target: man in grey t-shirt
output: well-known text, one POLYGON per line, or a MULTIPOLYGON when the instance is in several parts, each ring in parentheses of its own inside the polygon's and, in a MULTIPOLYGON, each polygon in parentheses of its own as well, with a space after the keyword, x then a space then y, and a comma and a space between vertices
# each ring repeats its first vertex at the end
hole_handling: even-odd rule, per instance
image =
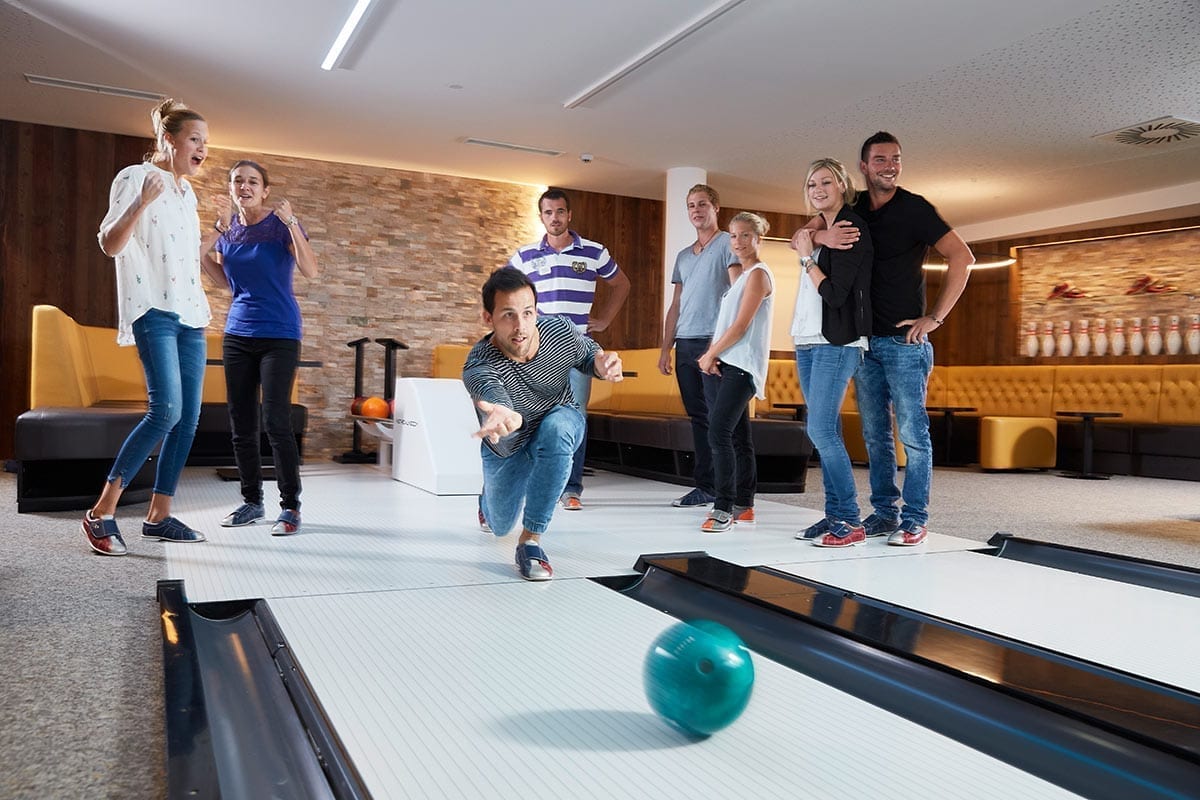
POLYGON ((697 240, 677 255, 672 277, 674 294, 666 316, 659 365, 660 372, 668 376, 672 371, 670 351, 675 348, 675 373, 683 403, 691 420, 695 455, 694 474, 695 488, 671 503, 677 507, 705 506, 713 501, 715 494, 711 453, 708 442, 708 412, 716 397, 720 378, 700 372, 698 360, 711 342, 721 298, 741 270, 731 251, 729 235, 718 228, 719 198, 715 190, 705 184, 696 184, 686 194, 689 218, 697 232, 697 240))

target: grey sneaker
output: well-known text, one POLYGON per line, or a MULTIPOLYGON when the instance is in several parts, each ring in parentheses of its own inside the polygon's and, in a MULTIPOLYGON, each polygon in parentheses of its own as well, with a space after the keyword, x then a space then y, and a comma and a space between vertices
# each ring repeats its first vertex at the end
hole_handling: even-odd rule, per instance
POLYGON ((283 509, 270 530, 271 535, 276 536, 280 536, 291 535, 299 531, 301 524, 301 519, 300 514, 297 510, 291 509, 283 509))
POLYGON ((734 524, 732 514, 728 511, 714 509, 708 513, 707 519, 701 524, 700 529, 703 533, 722 533, 731 530, 734 524))
POLYGON ((873 513, 865 519, 862 524, 865 529, 867 537, 889 536, 900 527, 900 522, 898 518, 885 517, 881 516, 877 513, 873 513))
POLYGON ((244 503, 224 517, 221 523, 222 527, 238 527, 250 525, 263 519, 265 515, 263 504, 244 503))
POLYGON ((683 496, 671 502, 673 507, 695 507, 704 506, 712 503, 716 498, 697 488, 692 490, 683 496))
POLYGON ((828 532, 831 528, 833 523, 828 517, 822 519, 805 529, 796 533, 795 538, 803 540, 812 540, 817 538, 828 532))

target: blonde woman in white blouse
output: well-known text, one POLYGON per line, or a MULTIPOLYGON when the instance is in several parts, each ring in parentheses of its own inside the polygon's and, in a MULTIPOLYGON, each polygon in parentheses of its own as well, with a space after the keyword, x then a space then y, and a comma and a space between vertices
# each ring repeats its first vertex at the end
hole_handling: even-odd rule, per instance
MULTIPOLYGON (((98 233, 100 248, 116 262, 119 313, 118 344, 136 344, 146 378, 149 410, 123 443, 97 503, 83 516, 82 529, 92 549, 101 554, 119 556, 128 552, 114 517, 121 493, 161 441, 153 493, 142 531, 143 538, 179 542, 200 542, 206 537, 170 515, 171 501, 194 438, 199 416, 206 355, 205 329, 212 315, 200 282, 201 237, 196 196, 187 178, 196 174, 207 155, 208 128, 202 115, 169 98, 152 111, 156 147, 144 163, 125 168, 116 176, 110 191, 110 206, 98 233)), ((218 234, 214 230, 204 240, 209 247, 218 234)))

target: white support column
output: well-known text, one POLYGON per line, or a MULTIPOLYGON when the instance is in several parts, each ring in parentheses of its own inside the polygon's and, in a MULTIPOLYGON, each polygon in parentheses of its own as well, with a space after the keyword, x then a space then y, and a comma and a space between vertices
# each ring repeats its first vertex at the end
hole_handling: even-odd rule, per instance
POLYGON ((687 192, 693 185, 707 183, 707 173, 704 169, 693 167, 676 167, 667 170, 664 217, 664 261, 663 272, 664 302, 662 314, 660 318, 660 329, 672 299, 674 290, 671 280, 676 256, 679 251, 696 241, 696 232, 689 219, 686 207, 687 192))

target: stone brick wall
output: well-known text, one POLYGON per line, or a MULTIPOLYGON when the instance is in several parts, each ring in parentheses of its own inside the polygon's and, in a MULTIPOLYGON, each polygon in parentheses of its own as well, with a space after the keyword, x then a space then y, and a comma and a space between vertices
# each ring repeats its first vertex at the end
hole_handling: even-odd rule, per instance
MULTIPOLYGON (((420 377, 430 375, 432 347, 441 342, 466 343, 485 333, 480 316, 479 288, 491 270, 505 263, 517 246, 541 236, 535 204, 540 191, 537 187, 213 148, 204 174, 194 180, 204 227, 215 219, 214 195, 226 192, 228 166, 238 159, 249 158, 262 164, 270 173, 272 202, 287 198, 307 232, 319 262, 320 276, 312 282, 297 273, 294 284, 304 321, 303 359, 321 361, 323 366, 299 370, 299 401, 309 408, 306 461, 322 460, 350 449, 352 426, 346 415, 353 393, 354 352, 346 343, 362 337, 399 339, 411 348, 396 355, 398 375, 420 377)), ((364 393, 383 395, 383 347, 372 342, 365 347, 364 393)), ((223 329, 230 299, 227 287, 207 285, 214 316, 213 329, 223 329)))
MULTIPOLYGON (((1027 326, 1036 322, 1039 337, 1046 322, 1054 323, 1055 336, 1060 335, 1062 323, 1069 320, 1072 334, 1078 334, 1081 320, 1089 322, 1089 333, 1094 335, 1098 320, 1104 320, 1111 337, 1113 320, 1123 319, 1126 339, 1130 337, 1132 321, 1140 317, 1144 336, 1149 334, 1150 317, 1159 317, 1163 338, 1167 336, 1170 317, 1179 316, 1185 337, 1192 315, 1200 313, 1200 228, 1026 247, 1019 250, 1020 298, 1020 321, 1016 353, 1023 355, 1027 326), (1158 291, 1132 290, 1147 282, 1158 291), (1066 292, 1054 291, 1065 286, 1066 292)), ((1186 345, 1177 360, 1194 361, 1196 357, 1188 355, 1186 345)), ((1121 360, 1131 361, 1136 359, 1127 346, 1121 360)))

